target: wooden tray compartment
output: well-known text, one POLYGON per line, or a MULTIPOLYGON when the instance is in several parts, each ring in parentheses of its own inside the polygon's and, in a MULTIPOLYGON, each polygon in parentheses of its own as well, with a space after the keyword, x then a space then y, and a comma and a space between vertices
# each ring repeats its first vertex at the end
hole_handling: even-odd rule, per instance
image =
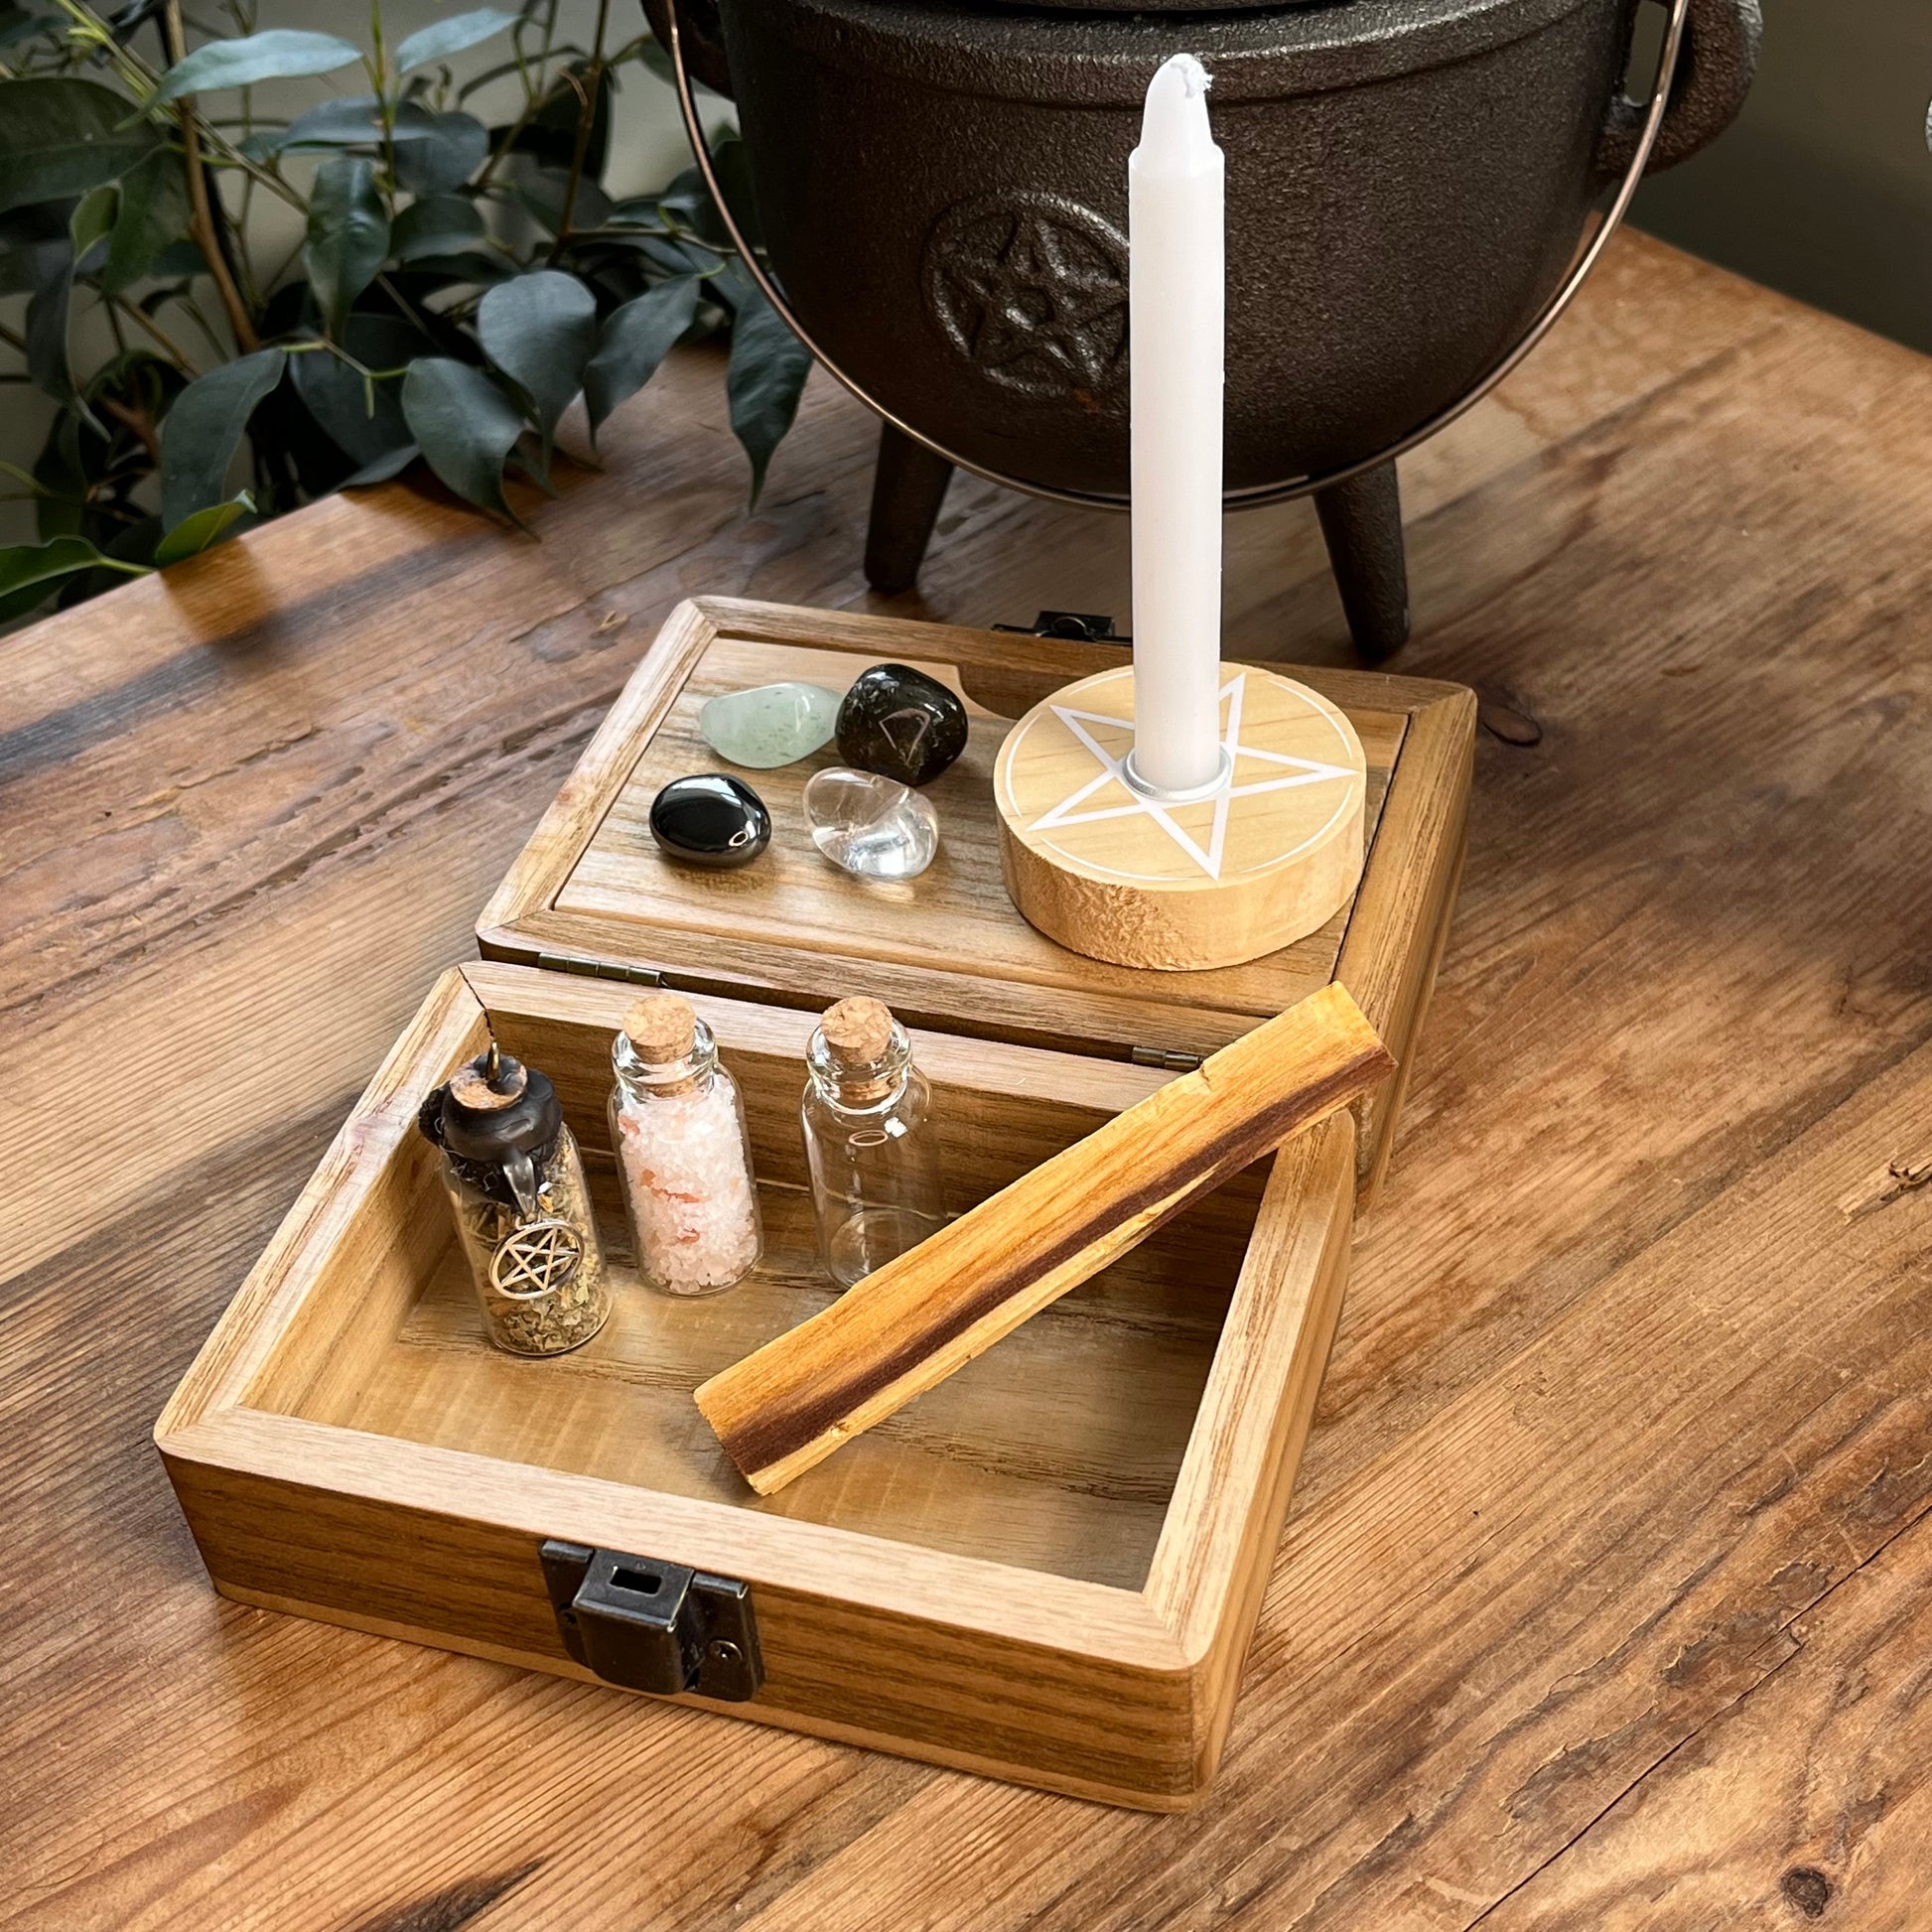
POLYGON ((1361 892, 1331 929, 1251 968, 1183 976, 1125 973, 1062 953, 1020 924, 987 869, 995 831, 976 769, 998 746, 1001 718, 1109 652, 888 621, 709 602, 676 613, 485 915, 480 938, 492 959, 446 974, 390 1056, 162 1417, 156 1438, 217 1588, 238 1599, 582 1678, 562 1644, 536 1553, 549 1537, 720 1573, 750 1583, 767 1676, 756 1701, 707 1708, 1123 1804, 1181 1809, 1211 1777, 1340 1305, 1355 1199, 1385 1161, 1393 1101, 1328 1123, 1199 1205, 1152 1242, 774 1498, 759 1499, 733 1472, 689 1398, 704 1377, 819 1307, 795 1114, 813 1009, 840 992, 875 991, 918 1023, 916 1052, 939 1089, 959 1209, 1147 1094, 1171 1069, 1339 975, 1406 1063, 1441 943, 1461 847, 1472 704, 1453 688, 1359 674, 1322 677, 1371 745, 1372 847, 1361 892), (983 701, 968 757, 936 785, 946 855, 923 882, 871 891, 824 868, 794 822, 803 770, 756 774, 780 826, 769 858, 749 874, 702 875, 667 867, 639 842, 635 810, 664 776, 717 763, 695 739, 695 710, 708 690, 776 675, 845 676, 888 657, 938 665, 983 701), (425 1094, 490 1036, 552 1073, 600 1186, 621 1287, 606 1332, 571 1357, 518 1362, 486 1347, 416 1110, 425 1094), (669 1302, 630 1280, 604 1124, 611 1037, 638 980, 682 986, 711 1023, 747 1096, 767 1219, 768 1260, 756 1279, 716 1301, 669 1302))
MULTIPOLYGON (((1339 1302, 1346 1256, 1352 1124, 1337 1120, 1264 1173, 1243 1175, 948 1383, 774 1498, 759 1499, 731 1470, 689 1399, 705 1375, 817 1308, 830 1292, 813 1273, 795 1112, 808 1014, 700 998, 748 1098, 771 1251, 755 1280, 719 1299, 675 1303, 637 1288, 627 1268, 603 1118, 610 1040, 628 995, 619 986, 487 964, 448 974, 370 1088, 261 1266, 164 1416, 157 1437, 216 1587, 235 1598, 582 1676, 563 1651, 535 1554, 548 1535, 666 1558, 752 1581, 768 1678, 756 1705, 711 1707, 1136 1804, 1184 1803, 1208 1774, 1339 1302), (602 1335, 572 1356, 529 1363, 485 1344, 429 1150, 412 1125, 423 1095, 490 1036, 555 1073, 571 1125, 596 1160, 619 1284, 619 1310, 602 1335)), ((1152 1090, 1162 1073, 1115 1062, 923 1033, 914 1040, 946 1119, 948 1174, 962 1208, 1152 1090)))

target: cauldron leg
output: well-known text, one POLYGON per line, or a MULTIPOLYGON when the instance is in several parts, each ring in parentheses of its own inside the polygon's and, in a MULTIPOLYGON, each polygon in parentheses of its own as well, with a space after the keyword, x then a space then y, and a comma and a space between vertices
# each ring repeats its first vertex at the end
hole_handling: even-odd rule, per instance
POLYGON ((864 566, 868 582, 881 593, 897 594, 912 589, 953 473, 953 467, 890 423, 882 423, 864 566))
POLYGON ((1375 662, 1393 653, 1407 640, 1410 629, 1406 565, 1397 469, 1393 460, 1316 492, 1314 500, 1343 608, 1357 650, 1364 659, 1375 662))

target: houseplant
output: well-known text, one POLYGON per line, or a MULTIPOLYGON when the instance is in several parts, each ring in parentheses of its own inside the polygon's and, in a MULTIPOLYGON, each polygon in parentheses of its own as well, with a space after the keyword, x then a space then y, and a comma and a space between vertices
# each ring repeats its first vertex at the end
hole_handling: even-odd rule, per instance
MULTIPOLYGON (((201 550, 227 533, 340 486, 393 476, 420 456, 449 487, 486 512, 510 515, 502 481, 512 470, 547 487, 558 418, 581 392, 592 435, 678 340, 730 329, 729 409, 758 492, 769 455, 790 425, 810 359, 745 273, 694 171, 653 195, 615 201, 605 188, 614 94, 627 69, 659 59, 648 34, 619 40, 604 0, 587 46, 563 38, 555 0, 447 15, 392 46, 373 0, 362 39, 256 27, 252 0, 226 0, 221 32, 196 32, 176 0, 139 0, 108 14, 70 0, 0 6, 0 291, 29 297, 24 329, 0 329, 16 363, 0 379, 39 387, 60 411, 32 470, 5 466, 15 491, 33 497, 41 542, 0 549, 0 620, 81 596, 201 550), (339 88, 286 119, 258 111, 256 88, 295 77, 339 88), (255 209, 273 200, 300 219, 296 243, 278 263, 261 248, 255 209), (492 82, 517 104, 491 122, 471 110, 492 82), (104 325, 105 352, 79 354, 89 311, 104 325), (488 62, 460 81, 452 61, 488 62)), ((736 179, 736 137, 725 138, 717 161, 736 179)))

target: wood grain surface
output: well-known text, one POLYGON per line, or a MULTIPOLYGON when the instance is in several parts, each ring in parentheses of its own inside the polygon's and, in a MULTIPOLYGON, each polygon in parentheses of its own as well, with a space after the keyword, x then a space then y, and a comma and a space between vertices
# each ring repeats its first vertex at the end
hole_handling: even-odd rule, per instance
MULTIPOLYGON (((222 1602, 208 1588, 147 1437, 157 1412, 368 1076, 471 926, 663 614, 700 591, 854 607, 873 429, 818 382, 751 519, 714 366, 681 359, 606 431, 607 468, 528 507, 539 543, 400 487, 330 502, 0 643, 0 1090, 9 1096, 0 1424, 10 1564, 0 1602, 0 1926, 397 1932, 614 1927, 1110 1932, 1131 1928, 1901 1927, 1926 1922, 1926 1608, 1932 1574, 1932 1187, 1848 1217, 1847 1193, 1932 1160, 1932 895, 1924 890, 1932 525, 1932 364, 1629 235, 1547 345, 1491 400, 1404 466, 1418 630, 1400 669, 1476 684, 1500 729, 1482 734, 1465 882, 1385 1191, 1366 1230, 1216 1790, 1186 1818, 1131 1816, 222 1602)), ((1124 526, 957 482, 912 617, 1025 622, 1041 606, 1127 613, 1124 526)), ((1230 651, 1341 661, 1345 637, 1311 512, 1291 505, 1229 524, 1230 651)))

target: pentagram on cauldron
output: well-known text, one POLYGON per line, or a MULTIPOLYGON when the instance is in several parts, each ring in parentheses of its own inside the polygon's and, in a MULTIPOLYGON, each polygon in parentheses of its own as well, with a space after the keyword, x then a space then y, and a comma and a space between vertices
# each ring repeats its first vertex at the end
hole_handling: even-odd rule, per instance
POLYGON ((1095 396, 1125 371, 1129 256, 1125 238, 1100 216, 1068 200, 1044 194, 1012 194, 956 205, 935 222, 924 249, 924 286, 929 310, 956 349, 996 383, 1038 396, 1095 396))

